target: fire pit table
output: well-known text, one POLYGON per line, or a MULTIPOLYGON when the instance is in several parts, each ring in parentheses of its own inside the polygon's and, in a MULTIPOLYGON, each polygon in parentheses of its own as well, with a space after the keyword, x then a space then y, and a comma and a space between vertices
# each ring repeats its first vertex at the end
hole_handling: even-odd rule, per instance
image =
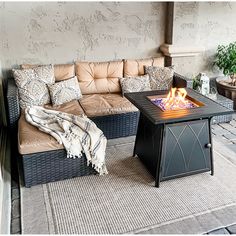
POLYGON ((134 150, 134 156, 137 155, 155 179, 155 186, 159 187, 160 181, 210 171, 212 176, 214 172, 211 130, 211 118, 215 116, 229 114, 233 113, 233 111, 223 106, 191 89, 186 88, 187 95, 184 94, 186 102, 186 108, 177 102, 177 106, 164 108, 162 102, 168 100, 167 95, 168 91, 153 91, 130 93, 126 93, 124 96, 140 110, 140 115, 134 150))

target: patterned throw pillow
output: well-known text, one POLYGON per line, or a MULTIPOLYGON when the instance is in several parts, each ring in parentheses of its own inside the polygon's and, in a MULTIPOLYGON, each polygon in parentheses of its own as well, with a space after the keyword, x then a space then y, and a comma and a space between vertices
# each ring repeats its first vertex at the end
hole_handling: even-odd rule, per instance
POLYGON ((82 96, 78 81, 76 76, 72 78, 64 81, 58 82, 52 85, 48 85, 53 106, 54 105, 60 105, 64 103, 69 102, 75 99, 79 99, 83 97, 82 96))
POLYGON ((172 66, 170 67, 161 67, 149 66, 145 66, 145 74, 148 74, 150 78, 150 85, 152 90, 168 90, 170 89, 172 85, 174 72, 174 68, 172 66))
POLYGON ((20 107, 23 109, 27 107, 27 106, 40 105, 44 105, 50 103, 50 97, 49 92, 47 86, 47 84, 53 84, 55 81, 54 73, 54 69, 53 65, 44 65, 46 66, 42 66, 30 69, 13 69, 13 75, 17 86, 19 91, 20 103, 20 107))
POLYGON ((142 75, 144 76, 130 77, 124 78, 120 78, 120 82, 122 90, 122 94, 124 95, 124 93, 135 92, 147 91, 151 90, 149 79, 149 76, 147 75, 142 75))

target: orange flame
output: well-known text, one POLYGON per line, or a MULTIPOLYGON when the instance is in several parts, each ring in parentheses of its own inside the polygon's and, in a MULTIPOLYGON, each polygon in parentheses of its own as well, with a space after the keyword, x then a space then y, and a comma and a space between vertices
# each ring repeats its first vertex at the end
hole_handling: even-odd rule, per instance
POLYGON ((164 104, 167 109, 171 107, 177 107, 181 104, 185 104, 189 102, 184 98, 187 96, 187 91, 183 88, 172 88, 170 92, 169 92, 167 96, 163 101, 164 104))

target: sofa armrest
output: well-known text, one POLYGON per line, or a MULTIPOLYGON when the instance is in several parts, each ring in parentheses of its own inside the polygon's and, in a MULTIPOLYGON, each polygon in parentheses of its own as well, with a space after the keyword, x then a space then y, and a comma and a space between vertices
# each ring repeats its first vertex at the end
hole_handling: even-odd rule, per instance
POLYGON ((193 81, 190 79, 179 74, 175 73, 174 74, 174 78, 173 85, 174 87, 185 88, 183 87, 193 88, 193 81))
POLYGON ((8 124, 11 129, 12 127, 12 129, 17 127, 17 123, 20 116, 20 112, 19 97, 18 91, 17 87, 13 78, 11 78, 8 80, 7 89, 7 102, 8 124))

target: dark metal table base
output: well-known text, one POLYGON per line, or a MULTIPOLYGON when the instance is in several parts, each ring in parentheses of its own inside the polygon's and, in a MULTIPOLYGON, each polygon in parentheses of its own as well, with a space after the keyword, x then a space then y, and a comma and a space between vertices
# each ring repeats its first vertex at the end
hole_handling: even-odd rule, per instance
POLYGON ((159 188, 160 181, 162 181, 170 179, 194 174, 209 171, 210 171, 213 176, 213 163, 211 131, 211 118, 200 119, 166 124, 154 124, 141 113, 140 116, 134 151, 134 156, 137 155, 150 172, 155 177, 155 186, 159 188))

